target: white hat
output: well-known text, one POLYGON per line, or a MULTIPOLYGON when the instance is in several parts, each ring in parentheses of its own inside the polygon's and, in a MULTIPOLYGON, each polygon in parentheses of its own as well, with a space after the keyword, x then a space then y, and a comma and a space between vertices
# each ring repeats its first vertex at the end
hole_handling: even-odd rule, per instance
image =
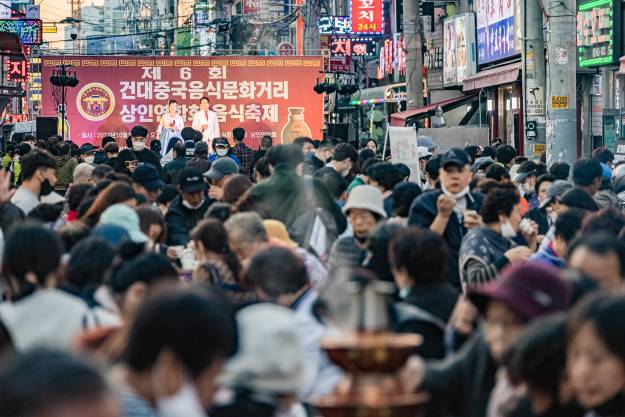
POLYGON ((99 224, 110 224, 122 227, 127 231, 132 241, 136 243, 145 243, 150 239, 140 230, 140 221, 138 216, 134 209, 123 203, 118 203, 107 208, 100 217, 99 224))
POLYGON ((423 146, 418 146, 417 150, 418 158, 420 159, 425 157, 432 156, 432 154, 428 149, 427 147, 423 146))
POLYGON ((219 379, 219 383, 229 388, 243 387, 256 392, 274 394, 295 394, 308 388, 313 382, 314 372, 305 356, 299 337, 295 315, 291 310, 277 305, 266 303, 260 303, 241 309, 237 315, 237 319, 239 334, 239 349, 237 353, 227 364, 223 373, 219 379))
POLYGON ((349 195, 346 203, 343 209, 343 213, 348 214, 349 210, 353 208, 368 210, 384 218, 388 218, 384 208, 384 199, 382 193, 375 187, 367 185, 361 185, 354 188, 349 195))

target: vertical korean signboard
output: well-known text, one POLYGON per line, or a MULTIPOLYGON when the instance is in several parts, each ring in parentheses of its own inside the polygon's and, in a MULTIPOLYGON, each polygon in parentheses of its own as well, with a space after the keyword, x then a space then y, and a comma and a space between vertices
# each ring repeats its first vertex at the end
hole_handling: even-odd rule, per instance
POLYGON ((466 78, 476 72, 477 66, 475 48, 475 26, 473 14, 467 13, 444 20, 444 48, 443 81, 444 85, 454 85, 462 83, 466 78))
POLYGON ((577 8, 577 31, 578 65, 582 67, 589 67, 614 64, 618 61, 621 44, 621 31, 622 25, 620 21, 621 9, 620 1, 606 0, 595 0, 591 1, 579 1, 577 8))
POLYGON ((384 29, 383 26, 383 0, 351 0, 351 32, 354 34, 382 34, 384 29))
POLYGON ((500 60, 516 55, 520 52, 515 34, 516 34, 515 23, 515 12, 516 8, 515 1, 522 1, 520 0, 475 0, 475 7, 477 18, 477 38, 478 64, 483 64, 500 60))
POLYGON ((43 115, 49 116, 57 114, 49 79, 58 64, 72 64, 80 81, 79 86, 67 90, 67 112, 73 139, 78 145, 86 142, 100 144, 102 136, 110 135, 123 142, 132 126, 141 124, 149 130, 151 138, 155 138, 159 120, 166 108, 167 100, 178 100, 180 112, 186 126, 191 126, 193 116, 199 109, 199 100, 206 95, 210 100, 210 108, 217 113, 222 134, 229 137, 234 127, 244 127, 250 146, 255 149, 263 135, 271 135, 276 143, 287 143, 299 136, 321 137, 323 117, 323 97, 312 90, 323 67, 322 57, 169 57, 147 58, 123 57, 70 57, 42 57, 43 115))

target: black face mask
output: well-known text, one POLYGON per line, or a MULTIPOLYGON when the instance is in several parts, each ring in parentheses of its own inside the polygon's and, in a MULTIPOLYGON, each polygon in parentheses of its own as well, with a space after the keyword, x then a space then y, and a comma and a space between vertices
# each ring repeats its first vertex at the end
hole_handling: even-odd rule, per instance
POLYGON ((46 196, 53 192, 54 191, 54 187, 53 187, 48 179, 45 179, 41 184, 40 195, 42 196, 46 196))

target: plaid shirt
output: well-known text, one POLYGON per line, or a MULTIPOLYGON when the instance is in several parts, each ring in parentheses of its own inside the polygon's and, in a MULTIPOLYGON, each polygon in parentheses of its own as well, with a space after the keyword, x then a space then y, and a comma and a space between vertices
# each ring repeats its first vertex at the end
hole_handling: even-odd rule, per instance
POLYGON ((242 142, 240 143, 236 143, 233 148, 233 152, 235 156, 239 159, 241 172, 245 175, 250 175, 250 169, 254 151, 248 146, 242 142))

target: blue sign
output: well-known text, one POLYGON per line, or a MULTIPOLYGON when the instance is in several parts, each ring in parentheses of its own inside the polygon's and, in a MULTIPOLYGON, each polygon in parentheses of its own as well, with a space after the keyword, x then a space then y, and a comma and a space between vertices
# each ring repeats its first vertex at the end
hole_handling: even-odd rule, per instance
POLYGON ((513 56, 519 52, 515 48, 515 19, 513 15, 507 18, 477 29, 478 63, 482 64, 495 61, 513 56))
POLYGON ((17 34, 20 38, 23 45, 40 45, 42 41, 42 21, 38 19, 26 20, 16 20, 0 19, 0 32, 8 32, 17 34))

